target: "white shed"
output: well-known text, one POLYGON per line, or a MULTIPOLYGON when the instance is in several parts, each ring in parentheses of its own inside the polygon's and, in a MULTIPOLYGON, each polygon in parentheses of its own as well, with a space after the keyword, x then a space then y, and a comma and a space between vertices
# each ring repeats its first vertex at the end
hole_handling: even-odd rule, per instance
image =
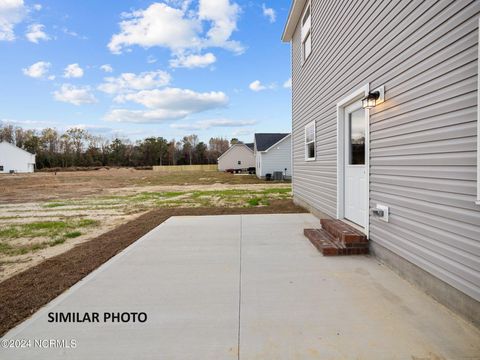
POLYGON ((35 164, 35 155, 12 144, 7 142, 0 142, 0 173, 9 173, 12 171, 22 173, 34 172, 35 164))
POLYGON ((255 136, 255 149, 256 171, 257 177, 261 178, 265 178, 266 174, 272 174, 275 172, 282 172, 285 178, 291 178, 292 173, 291 144, 291 134, 279 133, 257 133, 255 136))
POLYGON ((224 171, 228 169, 240 170, 241 169, 247 169, 251 167, 255 167, 255 159, 253 149, 253 144, 245 144, 241 143, 232 145, 229 149, 218 158, 218 171, 224 171))

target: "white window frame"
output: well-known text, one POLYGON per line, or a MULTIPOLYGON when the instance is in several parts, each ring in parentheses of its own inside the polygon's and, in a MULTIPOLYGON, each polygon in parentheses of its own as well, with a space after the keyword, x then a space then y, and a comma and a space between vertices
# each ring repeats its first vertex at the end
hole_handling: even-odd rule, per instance
POLYGON ((313 49, 311 25, 312 14, 311 1, 308 1, 302 13, 302 16, 300 20, 301 36, 301 42, 302 62, 302 66, 307 60, 311 54, 313 49), (309 36, 310 38, 310 51, 306 57, 305 55, 305 46, 306 40, 309 36), (309 20, 307 24, 305 24, 305 29, 304 26, 304 17, 307 11, 308 9, 309 11, 309 20))
MULTIPOLYGON (((480 206, 480 71, 478 71, 477 90, 477 197, 476 204, 480 206)), ((479 70, 480 68, 480 41, 479 39, 478 54, 478 58, 477 60, 479 70)), ((479 19, 479 29, 478 27, 479 38, 480 40, 480 17, 479 19)))
POLYGON ((304 128, 304 145, 305 157, 305 161, 312 161, 316 160, 317 151, 316 146, 316 122, 314 121, 310 121, 304 128), (313 126, 313 140, 307 143, 307 128, 311 126, 313 126), (313 143, 314 151, 314 157, 308 157, 308 145, 313 143))

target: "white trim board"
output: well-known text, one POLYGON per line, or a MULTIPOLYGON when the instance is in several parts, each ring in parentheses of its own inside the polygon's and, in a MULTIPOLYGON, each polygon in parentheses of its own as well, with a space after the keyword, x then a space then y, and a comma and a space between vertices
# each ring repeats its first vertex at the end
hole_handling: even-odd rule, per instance
MULTIPOLYGON (((477 88, 477 145, 477 199, 476 204, 480 206, 480 71, 478 71, 477 88)), ((480 70, 480 18, 479 16, 478 32, 479 38, 478 45, 478 56, 477 63, 480 70)))
MULTIPOLYGON (((359 100, 368 95, 370 87, 368 83, 354 91, 337 103, 337 215, 337 219, 344 219, 344 183, 345 135, 345 121, 344 110, 346 107, 354 102, 359 100)), ((366 147, 365 156, 366 178, 365 180, 367 189, 366 190, 366 218, 364 231, 368 238, 369 236, 369 215, 370 175, 370 117, 369 110, 365 108, 366 124, 365 141, 366 147)))
POLYGON ((254 152, 254 150, 253 150, 245 144, 243 143, 239 144, 234 144, 227 149, 221 156, 217 158, 217 162, 219 160, 231 150, 235 147, 240 146, 244 146, 249 150, 252 152, 254 152))
POLYGON ((305 6, 306 0, 294 0, 292 3, 282 36, 282 41, 287 42, 292 40, 295 30, 300 18, 303 13, 303 10, 305 6))
POLYGON ((304 160, 307 162, 315 161, 317 156, 317 141, 316 124, 316 120, 312 120, 304 126, 304 143, 303 141, 304 160), (306 133, 306 128, 312 125, 313 123, 313 128, 314 136, 313 141, 315 156, 311 158, 309 157, 308 156, 307 148, 306 133))

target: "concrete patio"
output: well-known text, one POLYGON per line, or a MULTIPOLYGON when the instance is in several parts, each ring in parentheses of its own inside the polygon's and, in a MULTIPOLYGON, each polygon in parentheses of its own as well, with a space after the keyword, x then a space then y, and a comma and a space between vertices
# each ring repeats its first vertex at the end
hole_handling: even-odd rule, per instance
POLYGON ((1 339, 76 339, 76 348, 48 348, 0 349, 1 359, 318 359, 451 359, 480 358, 480 332, 369 256, 322 257, 303 235, 303 228, 318 226, 318 220, 309 214, 286 215, 244 215, 171 218, 94 272, 1 339), (47 312, 133 312, 147 312, 148 320, 144 323, 48 323, 47 312))

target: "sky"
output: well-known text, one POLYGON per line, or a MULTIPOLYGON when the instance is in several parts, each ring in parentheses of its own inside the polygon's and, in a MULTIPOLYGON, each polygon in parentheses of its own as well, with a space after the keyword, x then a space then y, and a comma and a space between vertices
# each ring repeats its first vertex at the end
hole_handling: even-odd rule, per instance
POLYGON ((291 88, 290 47, 280 40, 290 4, 289 0, 248 1, 236 0, 165 0, 161 1, 129 0, 54 0, 48 1, 0 0, 0 122, 33 129, 54 127, 62 131, 72 127, 80 127, 107 138, 122 137, 134 140, 152 136, 160 136, 171 139, 194 133, 204 141, 216 136, 252 141, 254 132, 291 132, 291 88))

